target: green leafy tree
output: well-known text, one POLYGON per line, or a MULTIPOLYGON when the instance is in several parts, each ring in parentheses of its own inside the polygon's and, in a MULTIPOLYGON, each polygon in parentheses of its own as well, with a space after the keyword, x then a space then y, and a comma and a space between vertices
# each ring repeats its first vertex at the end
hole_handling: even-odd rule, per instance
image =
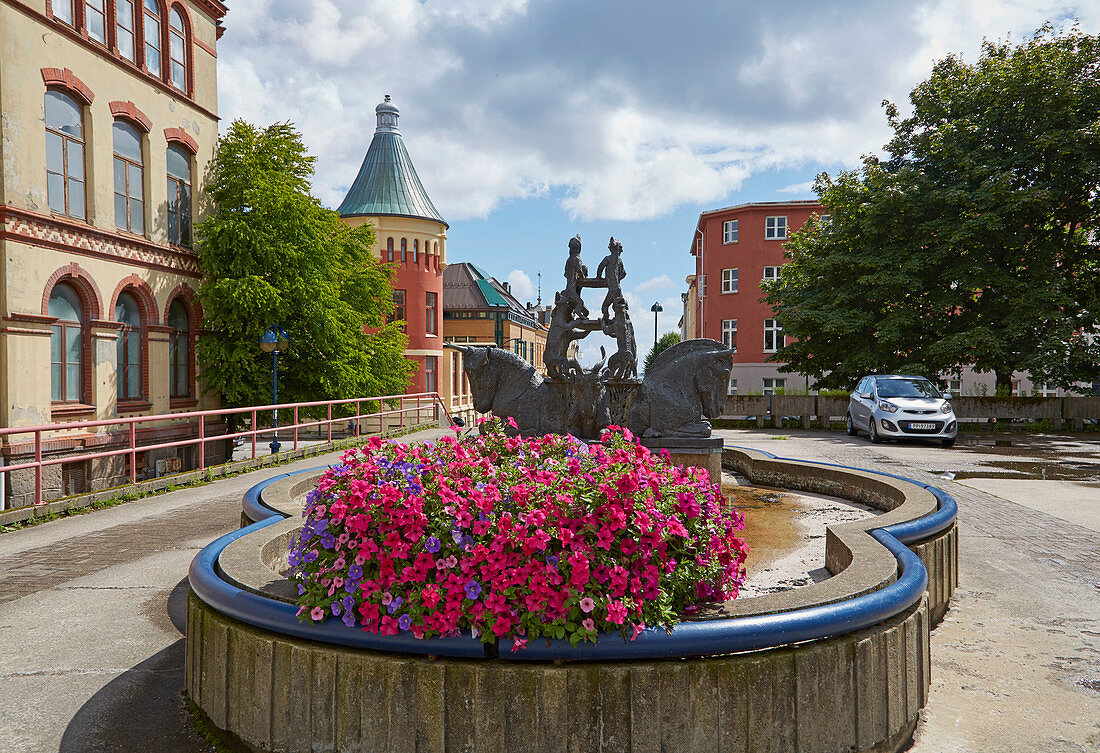
POLYGON ((680 335, 675 332, 669 332, 659 338, 644 359, 644 367, 643 372, 648 372, 653 361, 660 353, 681 341, 680 335))
POLYGON ((346 398, 403 392, 411 367, 402 354, 408 340, 397 323, 387 323, 394 310, 388 270, 372 256, 373 232, 370 226, 348 227, 334 211, 325 208, 309 193, 315 158, 307 154, 299 133, 289 124, 277 124, 261 129, 238 119, 225 132, 205 180, 204 193, 210 204, 207 217, 195 228, 204 280, 198 293, 204 309, 204 328, 197 350, 207 388, 219 391, 227 407, 268 403, 271 398, 271 357, 260 349, 258 340, 269 325, 283 326, 290 336, 289 351, 279 356, 279 402, 346 398))
POLYGON ((998 390, 1009 389, 1013 370, 1029 371, 1033 379, 1064 385, 1097 378, 1100 349, 1088 338, 1100 321, 1100 249, 1095 231, 1100 225, 1100 40, 1073 29, 1055 34, 1048 24, 1019 45, 985 42, 979 61, 970 66, 954 55, 935 64, 931 77, 911 91, 912 115, 902 118, 896 105, 884 103, 894 135, 883 158, 865 156, 861 170, 819 176, 814 187, 832 220, 825 226, 813 220, 786 244, 790 261, 779 279, 766 285, 764 301, 772 306, 792 341, 771 359, 789 364, 781 370, 809 374, 825 387, 848 387, 865 372, 908 372, 935 378, 967 366, 995 374, 998 390))

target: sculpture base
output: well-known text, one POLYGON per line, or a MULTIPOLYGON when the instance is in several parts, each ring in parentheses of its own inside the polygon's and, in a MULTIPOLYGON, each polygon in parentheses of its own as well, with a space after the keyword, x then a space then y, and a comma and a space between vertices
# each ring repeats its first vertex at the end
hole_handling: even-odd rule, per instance
POLYGON ((698 467, 706 470, 712 482, 721 483, 723 438, 719 437, 655 437, 648 439, 642 439, 641 443, 651 451, 658 452, 662 449, 668 450, 671 462, 676 465, 698 467))

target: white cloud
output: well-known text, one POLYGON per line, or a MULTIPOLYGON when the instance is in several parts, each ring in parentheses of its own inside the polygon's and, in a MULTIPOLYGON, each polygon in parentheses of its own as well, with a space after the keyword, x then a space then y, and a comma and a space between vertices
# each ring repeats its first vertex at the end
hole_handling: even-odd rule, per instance
POLYGON ((802 195, 808 195, 813 193, 813 180, 790 185, 776 190, 778 193, 802 195))
POLYGON ((530 277, 524 272, 518 269, 514 269, 507 275, 507 281, 511 284, 512 294, 521 302, 535 301, 535 288, 530 277))
MULTIPOLYGON (((661 217, 684 205, 709 205, 722 200, 756 172, 818 165, 857 166, 860 155, 880 149, 889 136, 880 104, 885 98, 903 105, 912 86, 929 75, 933 61, 955 51, 975 61, 983 37, 1019 39, 1049 18, 1059 25, 1076 16, 1087 32, 1100 28, 1100 6, 1076 0, 925 0, 912 3, 852 0, 842 6, 799 1, 777 14, 770 7, 722 0, 685 4, 669 15, 665 6, 614 0, 594 4, 586 0, 454 0, 443 4, 408 0, 234 0, 226 20, 227 34, 219 43, 220 110, 223 118, 244 117, 260 124, 293 120, 318 158, 315 191, 330 206, 337 204, 355 175, 374 129, 374 106, 388 92, 402 110, 401 124, 413 161, 442 214, 449 220, 488 216, 503 203, 555 191, 572 219, 626 221, 661 217)), ((802 193, 802 184, 782 189, 802 193)))
POLYGON ((652 278, 641 283, 633 288, 635 293, 643 293, 666 289, 675 285, 668 275, 662 274, 662 275, 652 278))

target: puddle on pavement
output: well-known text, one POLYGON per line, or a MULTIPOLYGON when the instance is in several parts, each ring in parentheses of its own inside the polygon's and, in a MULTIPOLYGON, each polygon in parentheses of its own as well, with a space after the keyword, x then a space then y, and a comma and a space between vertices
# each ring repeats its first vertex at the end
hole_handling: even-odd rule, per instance
POLYGON ((950 479, 1008 479, 1082 481, 1091 486, 1100 483, 1100 453, 1093 442, 1084 446, 1080 440, 1056 441, 1032 441, 1029 437, 1016 435, 1008 436, 993 435, 981 438, 978 444, 956 445, 956 452, 986 456, 999 459, 978 460, 979 467, 970 467, 963 470, 937 470, 929 471, 950 479))
POLYGON ((740 535, 751 547, 745 566, 749 572, 757 570, 802 546, 803 538, 796 520, 799 512, 807 510, 809 506, 796 497, 782 492, 738 485, 731 483, 723 483, 722 490, 728 500, 745 516, 745 526, 740 535))

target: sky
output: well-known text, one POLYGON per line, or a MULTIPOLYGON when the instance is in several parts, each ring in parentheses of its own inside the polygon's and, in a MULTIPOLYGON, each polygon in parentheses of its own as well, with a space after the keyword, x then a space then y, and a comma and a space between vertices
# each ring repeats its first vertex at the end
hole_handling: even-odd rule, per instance
MULTIPOLYGON (((653 303, 661 303, 657 334, 677 330, 686 276, 692 273, 691 240, 700 212, 748 202, 812 199, 815 175, 858 167, 861 155, 879 153, 890 135, 882 105, 885 99, 905 108, 910 90, 929 75, 935 61, 952 54, 976 62, 983 39, 1020 41, 1046 22, 1100 34, 1100 3, 1095 0, 818 0, 659 2, 646 0, 231 0, 219 46, 219 113, 225 124, 240 117, 258 125, 292 121, 317 159, 313 192, 327 207, 337 207, 357 173, 375 129, 374 107, 389 93, 399 108, 401 133, 423 184, 448 225, 447 262, 472 262, 511 286, 519 299, 534 301, 540 290, 546 304, 562 286, 568 239, 581 234, 584 260, 593 274, 613 235, 622 242, 627 276, 623 284, 642 355, 654 333, 653 303)), ((584 363, 593 364, 602 343, 613 353, 614 341, 593 335, 582 342, 584 363)))

